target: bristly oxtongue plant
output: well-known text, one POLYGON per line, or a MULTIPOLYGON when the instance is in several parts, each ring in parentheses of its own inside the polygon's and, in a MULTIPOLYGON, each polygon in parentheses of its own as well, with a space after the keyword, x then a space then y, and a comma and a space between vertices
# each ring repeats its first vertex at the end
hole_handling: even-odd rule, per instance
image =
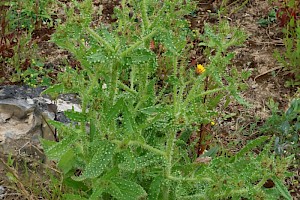
POLYGON ((207 164, 196 162, 195 145, 187 141, 198 128, 194 124, 208 124, 217 113, 216 109, 221 99, 228 98, 233 95, 241 103, 238 93, 240 86, 238 77, 224 71, 234 55, 226 51, 231 46, 242 44, 246 37, 241 31, 229 27, 228 23, 222 22, 216 27, 206 26, 204 34, 200 38, 204 47, 215 54, 207 53, 208 64, 197 74, 188 67, 188 55, 192 42, 197 36, 190 29, 185 17, 193 12, 195 5, 191 0, 123 0, 114 10, 117 21, 111 24, 92 25, 93 13, 92 0, 86 0, 81 2, 74 1, 65 10, 67 21, 59 25, 52 39, 58 46, 69 51, 82 64, 80 69, 66 68, 65 73, 59 75, 59 83, 47 89, 44 93, 54 96, 63 93, 77 93, 81 101, 82 112, 68 111, 64 114, 74 122, 68 125, 53 121, 49 122, 59 130, 59 143, 41 139, 45 152, 49 159, 56 161, 64 176, 64 185, 74 191, 63 195, 63 199, 112 199, 125 200, 148 199, 152 200, 171 199, 240 199, 241 197, 249 199, 262 199, 283 196, 290 199, 289 193, 281 182, 285 175, 288 159, 279 160, 269 154, 272 142, 258 155, 252 154, 250 150, 264 143, 268 138, 264 136, 252 141, 238 153, 230 158, 225 156, 215 156, 218 149, 213 146, 206 156, 212 156, 212 161, 207 164), (275 182, 276 187, 269 189, 264 188, 263 184, 269 179, 275 182), (231 38, 226 37, 230 34, 231 38), (207 100, 203 101, 204 96, 207 100))

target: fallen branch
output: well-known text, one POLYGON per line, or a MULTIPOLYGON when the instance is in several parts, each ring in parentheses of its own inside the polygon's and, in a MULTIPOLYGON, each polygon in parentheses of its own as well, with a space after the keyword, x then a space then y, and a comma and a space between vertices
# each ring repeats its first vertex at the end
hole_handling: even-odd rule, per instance
POLYGON ((279 67, 275 67, 268 70, 258 75, 254 78, 254 81, 261 76, 262 76, 273 71, 283 68, 283 66, 277 66, 279 67))

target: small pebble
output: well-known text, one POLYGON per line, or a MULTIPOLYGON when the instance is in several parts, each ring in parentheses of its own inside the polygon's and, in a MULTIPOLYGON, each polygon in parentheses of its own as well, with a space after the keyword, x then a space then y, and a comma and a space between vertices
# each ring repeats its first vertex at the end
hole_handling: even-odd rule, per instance
POLYGON ((1 200, 4 194, 5 194, 5 190, 4 186, 1 185, 0 188, 0 198, 1 200))

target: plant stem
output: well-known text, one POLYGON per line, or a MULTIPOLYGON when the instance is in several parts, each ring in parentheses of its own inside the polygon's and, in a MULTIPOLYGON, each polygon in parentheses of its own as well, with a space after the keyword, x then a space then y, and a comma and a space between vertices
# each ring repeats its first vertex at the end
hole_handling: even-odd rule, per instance
POLYGON ((97 40, 97 42, 104 45, 106 49, 107 50, 112 53, 113 52, 115 51, 113 47, 107 43, 105 39, 104 39, 100 36, 92 29, 88 27, 87 29, 86 29, 89 34, 96 40, 97 40))
POLYGON ((167 159, 165 175, 167 178, 170 177, 171 177, 172 163, 173 152, 175 140, 176 140, 176 132, 175 130, 171 130, 171 134, 168 136, 166 137, 168 137, 166 151, 166 159, 167 159))
POLYGON ((147 11, 146 0, 142 0, 142 6, 141 10, 142 18, 144 26, 144 28, 143 32, 146 30, 148 30, 149 24, 149 20, 147 15, 147 11))
POLYGON ((163 197, 162 195, 163 200, 169 200, 170 199, 169 196, 170 190, 169 183, 166 183, 166 185, 162 187, 162 192, 163 190, 162 194, 163 192, 163 197))
POLYGON ((124 90, 134 95, 137 95, 139 93, 137 91, 132 88, 134 87, 130 88, 126 85, 120 81, 117 81, 117 85, 124 90))
POLYGON ((142 44, 147 40, 154 36, 158 31, 159 30, 155 30, 153 31, 144 37, 140 40, 135 43, 130 47, 124 51, 121 55, 122 58, 126 56, 142 44))
POLYGON ((173 181, 180 181, 195 182, 199 182, 204 181, 209 182, 213 180, 211 179, 206 177, 204 178, 199 179, 201 178, 190 178, 180 177, 176 177, 169 175, 171 176, 166 177, 169 179, 173 181))
MULTIPOLYGON (((165 152, 153 147, 149 145, 139 141, 135 141, 131 140, 131 141, 125 143, 129 146, 131 145, 136 146, 138 146, 144 149, 148 150, 153 153, 157 155, 160 155, 166 157, 166 153, 165 152)), ((112 140, 112 142, 119 145, 123 143, 122 141, 116 140, 112 140)))
POLYGON ((223 90, 227 88, 227 87, 218 88, 210 90, 208 90, 199 94, 195 94, 196 85, 195 84, 191 91, 188 95, 185 101, 184 102, 184 107, 187 107, 188 103, 190 103, 193 99, 206 95, 218 92, 223 90))
MULTIPOLYGON (((179 111, 178 106, 179 108, 178 101, 178 82, 176 81, 173 87, 173 101, 174 111, 174 115, 177 116, 179 111)), ((173 61, 173 75, 176 79, 177 77, 177 56, 173 56, 172 63, 173 61)))
POLYGON ((209 198, 204 194, 196 194, 194 195, 184 196, 180 196, 180 199, 184 200, 185 199, 196 199, 203 200, 201 199, 205 200, 209 198))
POLYGON ((115 63, 113 65, 111 73, 111 88, 109 96, 110 100, 111 98, 112 104, 112 106, 115 101, 115 96, 117 87, 118 73, 119 61, 115 61, 115 63))
POLYGON ((128 145, 136 145, 141 147, 154 153, 158 155, 166 156, 166 153, 165 152, 151 146, 147 144, 137 141, 129 141, 128 145))

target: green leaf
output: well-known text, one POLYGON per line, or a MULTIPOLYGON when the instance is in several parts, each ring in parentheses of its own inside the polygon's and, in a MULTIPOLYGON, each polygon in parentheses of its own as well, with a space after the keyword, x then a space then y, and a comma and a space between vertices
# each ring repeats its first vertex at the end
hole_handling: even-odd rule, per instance
POLYGON ((104 189, 100 187, 96 187, 92 194, 89 198, 89 200, 98 200, 100 196, 104 191, 104 189))
POLYGON ((219 151, 219 147, 217 146, 213 146, 215 147, 211 147, 208 151, 204 153, 202 157, 214 157, 217 153, 219 151))
POLYGON ((90 122, 90 142, 93 142, 95 140, 96 134, 96 127, 95 122, 96 120, 95 119, 91 119, 90 122))
POLYGON ((72 188, 73 190, 80 191, 86 191, 91 189, 82 182, 75 181, 69 177, 66 178, 63 181, 64 185, 71 189, 72 188))
POLYGON ((63 194, 63 199, 66 200, 84 200, 87 199, 79 195, 71 194, 63 194))
POLYGON ((262 18, 260 19, 259 19, 257 23, 260 25, 260 26, 265 27, 271 23, 269 19, 266 19, 262 18))
POLYGON ((155 115, 161 112, 163 109, 160 105, 154 105, 156 106, 152 106, 145 108, 143 108, 139 110, 140 112, 148 115, 155 115))
POLYGON ((114 43, 116 43, 114 38, 112 34, 106 29, 102 29, 101 32, 101 34, 106 41, 113 46, 116 44, 114 43))
POLYGON ((155 177, 153 181, 152 181, 149 189, 149 193, 148 200, 159 200, 158 198, 161 190, 160 190, 163 179, 161 176, 157 176, 159 177, 155 177))
POLYGON ((64 85, 62 84, 57 84, 55 85, 54 85, 48 88, 41 93, 41 95, 43 95, 47 94, 54 98, 55 98, 59 95, 57 94, 60 94, 64 92, 64 85))
POLYGON ((145 168, 146 167, 151 166, 149 165, 153 166, 158 163, 162 161, 161 157, 159 156, 154 155, 150 153, 147 154, 139 157, 137 157, 135 163, 136 161, 136 170, 141 170, 145 168))
POLYGON ((130 55, 131 60, 133 64, 138 64, 145 63, 151 60, 154 60, 155 58, 155 54, 147 49, 139 49, 135 51, 131 54, 130 55))
MULTIPOLYGON (((56 160, 60 160, 63 155, 70 149, 72 145, 76 142, 79 135, 76 131, 73 131, 70 135, 66 137, 62 140, 53 145, 49 146, 45 149, 44 148, 45 153, 48 157, 50 159, 56 160)), ((42 144, 46 144, 47 146, 47 142, 43 142, 46 140, 42 139, 42 144)))
POLYGON ((48 123, 53 126, 59 130, 66 130, 68 128, 64 123, 53 120, 47 120, 48 123))
POLYGON ((82 175, 78 177, 73 176, 72 178, 77 181, 81 181, 86 179, 89 178, 95 178, 101 175, 108 166, 112 159, 115 148, 115 145, 110 143, 106 141, 102 141, 97 152, 94 155, 91 161, 86 167, 83 171, 82 175))
POLYGON ((40 141, 42 145, 44 152, 50 151, 48 150, 51 148, 56 144, 57 144, 57 142, 49 140, 43 139, 45 138, 40 138, 40 141))
POLYGON ((215 109, 218 105, 220 101, 224 96, 224 94, 222 93, 220 94, 215 94, 217 95, 213 97, 215 98, 211 98, 209 103, 208 105, 208 109, 210 110, 215 109))
POLYGON ((282 182, 277 176, 273 176, 272 179, 274 182, 276 187, 284 198, 290 200, 292 200, 293 199, 289 192, 285 186, 282 182))
POLYGON ((114 178, 108 183, 110 183, 108 188, 106 188, 106 192, 107 192, 113 196, 115 198, 119 200, 136 200, 141 199, 146 197, 147 195, 146 191, 139 185, 137 183, 127 180, 119 178, 114 178))
POLYGON ((82 113, 83 112, 78 112, 70 110, 66 111, 64 113, 66 116, 67 117, 72 120, 78 122, 87 122, 88 120, 86 114, 82 113))
POLYGON ((128 149, 124 151, 120 154, 122 161, 122 162, 118 165, 119 169, 126 171, 130 171, 134 172, 135 171, 135 167, 136 163, 134 155, 130 150, 131 149, 128 149))
POLYGON ((169 51, 173 54, 177 55, 178 53, 178 51, 175 45, 174 44, 175 38, 173 37, 173 33, 168 32, 170 31, 165 31, 165 35, 162 38, 162 40, 164 44, 168 51, 169 51))
POLYGON ((61 157, 61 158, 58 163, 58 166, 62 171, 65 175, 66 174, 73 168, 73 164, 74 165, 76 160, 74 151, 71 149, 70 149, 62 156, 61 157))
POLYGON ((107 57, 103 52, 99 51, 96 52, 98 53, 95 53, 89 56, 87 56, 87 60, 92 63, 100 62, 101 63, 105 63, 107 61, 107 57))
POLYGON ((111 123, 114 119, 120 112, 124 106, 124 99, 123 98, 119 99, 110 109, 109 108, 107 113, 106 116, 105 121, 109 123, 111 123))
POLYGON ((123 108, 124 127, 125 127, 126 131, 130 134, 135 134, 136 132, 136 124, 134 119, 132 113, 129 112, 128 107, 126 104, 123 108))
POLYGON ((264 142, 270 137, 267 136, 262 136, 260 137, 255 139, 251 141, 242 149, 237 153, 233 159, 236 158, 236 159, 240 158, 246 154, 248 152, 257 146, 258 146, 264 142))

